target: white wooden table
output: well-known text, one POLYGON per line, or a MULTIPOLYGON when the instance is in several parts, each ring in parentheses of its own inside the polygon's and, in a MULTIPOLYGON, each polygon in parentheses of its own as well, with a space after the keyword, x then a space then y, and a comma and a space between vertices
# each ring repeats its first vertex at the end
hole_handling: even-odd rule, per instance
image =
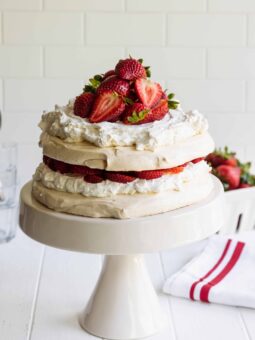
MULTIPOLYGON (((97 339, 84 332, 79 326, 77 320, 77 313, 82 310, 90 295, 97 279, 102 261, 102 257, 97 255, 89 255, 64 251, 46 247, 29 239, 19 230, 17 236, 11 243, 0 246, 0 340, 74 340, 97 339), (81 301, 82 296, 85 300, 81 301)), ((184 251, 176 250, 166 253, 150 255, 146 255, 149 270, 155 286, 159 293, 162 306, 168 316, 169 323, 167 329, 161 334, 150 338, 150 340, 212 340, 230 339, 232 340, 255 339, 255 311, 243 308, 232 308, 223 306, 193 302, 167 296, 160 293, 165 277, 187 260, 203 244, 199 243, 197 247, 189 247, 184 251), (176 261, 177 254, 180 259, 176 261)))
MULTIPOLYGON (((84 307, 91 293, 99 274, 102 261, 102 256, 69 252, 46 247, 29 239, 19 229, 16 238, 7 244, 0 245, 0 340, 79 340, 98 339, 84 332, 78 324, 77 315, 84 307)), ((170 297, 161 293, 161 288, 165 278, 179 268, 203 247, 204 242, 200 242, 194 245, 160 254, 146 255, 149 270, 155 287, 159 294, 162 307, 168 315, 168 326, 164 332, 148 339, 153 340, 249 340, 255 339, 255 310, 192 302, 182 299, 170 297)), ((20 165, 23 171, 21 180, 21 184, 29 179, 40 156, 39 151, 28 166, 26 154, 28 148, 24 148, 21 152, 20 165)))

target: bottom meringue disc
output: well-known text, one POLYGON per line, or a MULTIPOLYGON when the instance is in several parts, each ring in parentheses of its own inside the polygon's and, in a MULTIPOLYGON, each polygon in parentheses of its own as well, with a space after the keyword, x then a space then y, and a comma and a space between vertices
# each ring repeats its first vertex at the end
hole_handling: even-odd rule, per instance
POLYGON ((77 215, 91 217, 107 217, 121 219, 140 217, 158 214, 162 213, 193 204, 202 200, 208 196, 213 188, 212 176, 208 173, 202 176, 198 176, 191 181, 183 184, 183 190, 180 191, 170 190, 163 191, 158 193, 126 195, 122 194, 118 195, 113 195, 106 197, 85 197, 79 194, 63 192, 58 191, 44 187, 40 182, 33 181, 32 193, 36 200, 51 209, 60 212, 77 215))

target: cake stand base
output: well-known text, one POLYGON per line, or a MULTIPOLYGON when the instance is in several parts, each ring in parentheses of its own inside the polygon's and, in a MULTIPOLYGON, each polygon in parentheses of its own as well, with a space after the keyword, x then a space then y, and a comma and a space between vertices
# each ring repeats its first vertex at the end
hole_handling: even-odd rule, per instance
POLYGON ((94 292, 85 310, 80 317, 80 324, 87 332, 105 339, 125 340, 143 338, 158 332, 163 328, 165 320, 160 308, 158 299, 149 276, 142 255, 137 254, 156 252, 203 239, 213 234, 221 228, 223 221, 223 188, 218 179, 212 177, 214 188, 208 197, 202 201, 187 207, 181 208, 167 213, 133 219, 118 220, 109 218, 90 218, 60 213, 51 210, 36 201, 31 194, 32 183, 26 184, 21 191, 20 210, 20 227, 31 238, 47 245, 63 249, 88 253, 106 254, 103 268, 94 292))
POLYGON ((106 256, 100 277, 86 309, 80 317, 80 325, 88 332, 99 337, 103 337, 109 339, 136 339, 146 337, 156 333, 163 328, 166 320, 164 315, 161 311, 157 295, 152 284, 142 255, 119 255, 115 256, 106 256))

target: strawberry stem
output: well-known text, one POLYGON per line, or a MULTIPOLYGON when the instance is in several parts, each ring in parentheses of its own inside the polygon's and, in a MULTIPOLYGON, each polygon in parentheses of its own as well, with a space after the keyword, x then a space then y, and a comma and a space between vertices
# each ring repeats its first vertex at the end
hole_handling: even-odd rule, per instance
POLYGON ((128 121, 131 123, 136 123, 143 120, 146 116, 150 110, 149 109, 147 110, 143 110, 137 113, 136 111, 132 112, 132 114, 129 118, 128 116, 128 121))

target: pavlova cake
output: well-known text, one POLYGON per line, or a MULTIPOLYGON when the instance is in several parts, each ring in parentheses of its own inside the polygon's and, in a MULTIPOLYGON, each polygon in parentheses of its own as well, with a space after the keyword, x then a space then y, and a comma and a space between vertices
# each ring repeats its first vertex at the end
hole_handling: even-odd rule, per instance
POLYGON ((204 159, 214 148, 214 143, 208 132, 208 122, 199 111, 183 112, 178 101, 174 100, 174 93, 167 94, 158 83, 151 80, 149 67, 144 67, 141 59, 128 58, 117 63, 115 69, 93 77, 80 95, 63 107, 56 106, 54 111, 43 114, 42 119, 39 125, 42 130, 40 144, 43 150, 43 161, 38 167, 33 178, 32 193, 36 200, 53 210, 78 215, 94 217, 131 218, 163 213, 200 201, 209 194, 213 186, 210 174, 210 168, 204 159))

